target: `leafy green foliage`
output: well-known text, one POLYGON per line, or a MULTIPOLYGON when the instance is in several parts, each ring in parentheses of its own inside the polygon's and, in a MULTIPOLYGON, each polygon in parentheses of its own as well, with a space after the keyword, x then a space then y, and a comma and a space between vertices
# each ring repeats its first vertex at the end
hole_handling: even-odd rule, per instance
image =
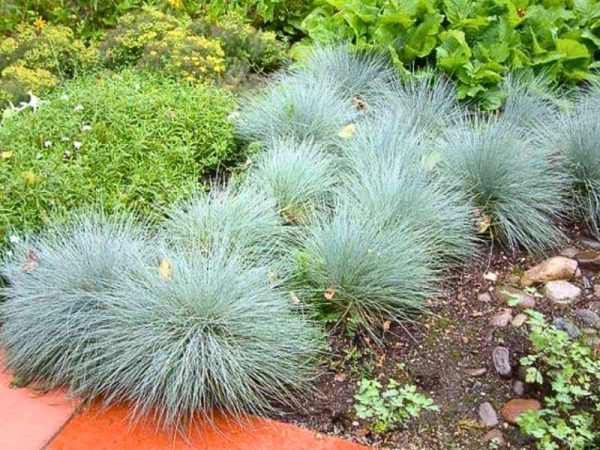
POLYGON ((0 291, 6 299, 0 306, 3 322, 0 337, 9 367, 28 379, 46 382, 49 387, 66 384, 73 394, 85 399, 101 397, 104 404, 129 402, 134 419, 151 415, 161 425, 178 427, 197 414, 210 419, 216 408, 239 419, 248 414, 262 414, 273 410, 273 406, 293 402, 295 394, 305 387, 319 346, 316 328, 292 308, 286 295, 269 277, 269 267, 246 260, 244 253, 217 246, 205 252, 191 254, 168 248, 149 239, 146 230, 135 226, 129 219, 90 218, 85 214, 69 226, 56 226, 46 233, 18 244, 2 266, 2 274, 9 283, 0 291))
POLYGON ((575 82, 587 78, 594 58, 600 48, 600 36, 598 32, 600 20, 598 0, 575 2, 523 1, 519 0, 424 0, 418 1, 364 0, 321 0, 304 20, 300 28, 316 43, 327 43, 342 40, 350 41, 358 47, 388 52, 400 70, 404 71, 412 65, 433 64, 442 72, 451 76, 457 82, 459 99, 481 99, 485 108, 494 109, 500 107, 502 95, 498 85, 508 69, 526 67, 536 71, 545 70, 554 80, 575 82))
POLYGON ((17 102, 25 99, 25 93, 30 90, 38 94, 77 74, 90 68, 97 61, 97 53, 93 47, 86 47, 83 42, 75 38, 73 31, 65 26, 45 24, 42 20, 35 25, 19 24, 11 33, 0 41, 0 106, 8 101, 17 102))
POLYGON ((423 410, 434 411, 439 411, 438 407, 434 404, 432 399, 418 392, 416 386, 409 384, 401 385, 393 379, 388 380, 385 390, 378 380, 362 379, 355 397, 356 402, 354 408, 357 417, 368 422, 373 432, 378 434, 387 432, 407 423, 409 420, 417 418, 423 410))
POLYGON ((150 212, 193 190, 201 175, 208 170, 214 170, 224 162, 236 156, 233 140, 233 126, 227 118, 233 107, 233 97, 226 92, 210 87, 194 87, 150 74, 126 71, 120 74, 104 73, 74 80, 66 84, 63 89, 42 100, 37 112, 27 109, 4 119, 0 125, 0 146, 3 155, 0 159, 0 240, 5 240, 8 228, 29 229, 40 227, 49 214, 66 212, 75 207, 91 203, 101 204, 106 210, 131 209, 150 212))
POLYGON ((518 420, 522 431, 536 438, 538 449, 548 450, 566 447, 578 450, 597 448, 600 441, 597 433, 600 408, 600 360, 594 350, 582 341, 572 341, 567 333, 547 324, 544 317, 540 312, 528 311, 531 330, 529 336, 534 353, 521 359, 521 364, 527 367, 527 382, 543 384, 549 388, 549 393, 545 396, 543 409, 522 414, 518 420))
POLYGON ((560 244, 564 236, 553 222, 563 215, 566 207, 566 189, 568 182, 561 170, 560 161, 549 158, 549 150, 537 146, 531 138, 523 135, 520 129, 501 121, 472 120, 446 130, 440 142, 436 144, 439 160, 437 170, 447 182, 461 190, 472 200, 486 225, 481 228, 481 232, 488 232, 510 250, 521 246, 529 251, 539 253, 560 244))

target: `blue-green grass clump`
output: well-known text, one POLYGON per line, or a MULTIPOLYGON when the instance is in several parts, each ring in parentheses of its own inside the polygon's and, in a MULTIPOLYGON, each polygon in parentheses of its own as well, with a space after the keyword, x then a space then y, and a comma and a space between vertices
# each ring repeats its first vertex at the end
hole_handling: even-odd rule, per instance
POLYGON ((244 141, 267 143, 276 138, 290 138, 299 141, 314 140, 326 145, 332 145, 339 139, 338 135, 344 126, 354 121, 358 111, 349 98, 345 97, 335 83, 328 78, 305 74, 298 76, 283 73, 260 93, 251 95, 243 101, 236 120, 238 133, 244 141))
POLYGON ((255 164, 250 171, 247 178, 247 184, 264 192, 267 196, 276 200, 278 209, 287 223, 296 224, 306 224, 316 211, 322 210, 332 203, 333 189, 337 182, 336 161, 322 144, 311 141, 298 142, 289 138, 273 140, 258 156, 255 164))
POLYGON ((600 116, 600 88, 596 95, 593 91, 583 94, 576 106, 572 110, 564 112, 547 127, 545 144, 562 156, 563 167, 570 178, 569 193, 572 200, 572 212, 574 217, 587 223, 594 236, 600 239, 600 128, 597 121, 600 116))
POLYGON ((394 120, 399 121, 428 135, 438 135, 445 128, 454 124, 464 116, 464 112, 456 98, 456 87, 451 81, 434 72, 425 71, 399 78, 386 89, 374 104, 372 112, 375 117, 386 115, 388 120, 394 120))
POLYGON ((365 102, 367 106, 384 92, 395 79, 395 70, 384 56, 363 51, 353 50, 347 46, 342 45, 332 46, 315 47, 301 64, 296 76, 305 76, 309 74, 320 78, 331 79, 346 97, 365 102))
POLYGON ((561 171, 560 162, 551 156, 547 150, 535 144, 534 140, 523 135, 520 130, 503 122, 472 120, 461 125, 448 128, 437 145, 440 158, 437 168, 447 182, 459 189, 473 201, 481 218, 480 232, 490 233, 507 248, 513 250, 522 247, 533 253, 542 253, 561 244, 564 236, 555 223, 564 214, 566 178, 561 171))
POLYGON ((275 409, 273 405, 290 404, 307 386, 319 347, 317 329, 298 311, 294 311, 290 296, 270 280, 268 266, 247 267, 242 254, 230 252, 223 248, 213 248, 209 253, 192 255, 167 251, 164 257, 172 268, 168 278, 160 276, 155 267, 148 267, 138 273, 121 279, 115 293, 105 298, 106 309, 103 313, 109 325, 93 332, 102 339, 95 340, 94 357, 84 360, 85 372, 89 374, 81 385, 81 391, 102 395, 106 404, 124 401, 132 402, 134 417, 152 416, 157 423, 166 426, 182 426, 195 416, 210 419, 216 409, 241 419, 248 414, 265 414, 275 409))
POLYGON ((383 321, 390 319, 396 321, 409 320, 414 314, 426 310, 426 300, 432 293, 437 274, 428 263, 433 256, 427 242, 427 237, 401 224, 394 230, 384 227, 378 217, 365 217, 348 207, 340 206, 331 216, 323 215, 300 236, 296 255, 298 288, 304 297, 312 301, 319 316, 327 321, 336 323, 350 332, 366 332, 376 337, 383 321))
POLYGON ((476 248, 475 229, 473 222, 473 209, 468 198, 440 181, 432 172, 436 161, 433 155, 428 154, 427 138, 422 134, 393 122, 364 121, 360 126, 355 139, 350 139, 344 153, 346 168, 342 176, 343 182, 339 190, 339 200, 348 203, 363 217, 378 217, 384 226, 391 230, 404 227, 418 231, 423 236, 436 255, 431 263, 441 268, 451 262, 463 261, 474 253, 476 248))
POLYGON ((97 330, 107 325, 105 314, 105 297, 116 293, 118 281, 123 274, 148 263, 153 256, 145 240, 145 230, 125 216, 108 219, 98 214, 83 216, 70 225, 53 226, 43 234, 19 242, 12 246, 2 264, 0 273, 6 281, 0 292, 4 300, 0 305, 3 324, 0 333, 0 341, 5 354, 5 364, 25 379, 44 382, 49 388, 65 384, 76 390, 97 368, 91 346, 98 343, 97 330), (81 370, 85 363, 87 370, 81 370))
POLYGON ((265 414, 278 405, 292 402, 307 386, 314 360, 319 350, 319 333, 283 289, 281 280, 273 280, 270 266, 247 260, 242 247, 214 246, 204 252, 190 253, 156 240, 129 219, 84 216, 70 225, 58 225, 43 235, 18 243, 3 265, 1 274, 8 282, 1 292, 6 299, 0 307, 3 324, 0 336, 8 366, 27 380, 43 382, 49 387, 67 385, 73 395, 86 399, 101 398, 106 405, 123 402, 132 404, 132 418, 152 417, 160 426, 180 428, 195 416, 211 417, 216 408, 241 419, 245 414, 265 414))
POLYGON ((161 225, 160 234, 161 238, 168 246, 178 248, 190 254, 207 254, 216 247, 225 247, 232 252, 238 251, 243 253, 248 261, 269 260, 281 252, 286 233, 281 216, 279 215, 276 200, 251 187, 235 188, 229 185, 225 186, 214 185, 209 193, 197 192, 190 198, 179 202, 165 210, 166 218, 161 225))

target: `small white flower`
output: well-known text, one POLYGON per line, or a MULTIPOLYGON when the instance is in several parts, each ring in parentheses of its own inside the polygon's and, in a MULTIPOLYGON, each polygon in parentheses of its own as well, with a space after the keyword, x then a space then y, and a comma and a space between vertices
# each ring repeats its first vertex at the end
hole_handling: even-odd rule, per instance
POLYGON ((48 140, 45 140, 43 144, 45 148, 51 148, 53 144, 52 141, 48 140))
POLYGON ((138 90, 142 87, 141 86, 139 83, 135 83, 134 85, 134 89, 137 90, 138 90))
POLYGON ((62 99, 60 100, 67 101, 69 100, 69 96, 66 94, 62 94, 60 98, 62 99))
POLYGON ((82 131, 87 132, 92 130, 92 126, 90 125, 85 125, 82 127, 82 131))
POLYGON ((9 242, 12 244, 16 244, 20 242, 20 238, 16 235, 11 235, 9 238, 9 242))
POLYGON ((65 142, 69 140, 69 138, 63 136, 62 138, 61 136, 61 141, 65 142))
POLYGON ((38 160, 43 158, 43 154, 39 152, 36 155, 36 159, 38 159, 38 160))
POLYGON ((82 146, 82 142, 78 141, 74 141, 73 143, 73 147, 76 149, 80 149, 82 146))
POLYGON ((68 159, 69 158, 71 157, 71 152, 68 150, 66 150, 63 154, 64 157, 68 159))
POLYGON ((84 106, 80 104, 79 104, 75 106, 73 110, 76 112, 80 112, 84 110, 84 106))
POLYGON ((7 251, 6 250, 5 255, 10 258, 11 257, 13 256, 13 252, 9 250, 10 251, 7 251))

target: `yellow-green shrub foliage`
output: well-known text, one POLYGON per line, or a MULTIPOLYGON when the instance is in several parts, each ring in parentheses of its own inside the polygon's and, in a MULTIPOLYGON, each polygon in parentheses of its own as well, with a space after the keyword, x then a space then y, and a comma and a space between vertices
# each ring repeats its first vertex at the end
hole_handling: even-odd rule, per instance
POLYGON ((21 99, 29 89, 37 93, 52 87, 61 81, 71 77, 81 70, 90 67, 97 59, 97 51, 92 47, 88 47, 80 40, 75 38, 73 30, 65 26, 47 24, 40 19, 33 24, 22 24, 16 27, 16 30, 0 42, 0 102, 9 100, 14 101, 21 99))
POLYGON ((115 67, 137 63, 142 57, 148 44, 162 41, 167 33, 185 25, 180 19, 166 14, 152 7, 145 7, 135 12, 126 14, 119 19, 117 27, 106 34, 99 48, 102 60, 110 67, 115 67))
POLYGON ((178 28, 166 33, 161 41, 146 44, 144 55, 137 63, 142 66, 158 69, 165 73, 194 82, 209 78, 218 78, 225 70, 225 55, 219 41, 200 36, 187 35, 184 29, 178 28))

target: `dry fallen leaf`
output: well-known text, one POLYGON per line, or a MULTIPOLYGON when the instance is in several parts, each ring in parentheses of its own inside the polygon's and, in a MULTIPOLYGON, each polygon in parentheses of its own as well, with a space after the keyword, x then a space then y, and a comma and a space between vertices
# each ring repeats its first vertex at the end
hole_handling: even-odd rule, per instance
POLYGON ((488 281, 495 282, 496 282, 498 277, 496 273, 492 272, 488 272, 483 275, 483 278, 488 281))
POLYGON ((324 295, 325 299, 330 300, 332 300, 336 292, 336 290, 334 286, 329 286, 325 291, 323 295, 324 295))
POLYGON ((346 374, 342 373, 336 373, 334 376, 334 381, 338 382, 342 382, 346 381, 346 374))
POLYGON ((384 332, 390 331, 389 330, 391 326, 391 322, 392 321, 388 320, 383 323, 383 328, 384 332))
POLYGON ((487 214, 483 212, 478 208, 475 208, 475 225, 477 229, 480 234, 487 232, 492 223, 491 217, 487 214))
POLYGON ((39 258, 36 253, 32 250, 31 249, 28 253, 27 257, 26 262, 22 267, 22 271, 26 272, 30 272, 34 270, 39 264, 39 258))
POLYGON ((352 99, 352 103, 357 109, 362 110, 367 108, 368 106, 368 105, 365 101, 355 97, 353 98, 352 99))
POLYGON ((290 296, 291 298, 292 304, 296 305, 300 304, 300 300, 298 296, 293 292, 290 292, 290 296))
POLYGON ((159 267, 159 274, 162 279, 167 280, 171 280, 172 278, 172 266, 169 260, 165 258, 164 258, 160 260, 159 267))
POLYGON ((480 423, 474 420, 470 419, 462 419, 464 420, 459 420, 456 425, 458 429, 477 429, 484 428, 484 426, 480 423))
POLYGON ((338 134, 338 136, 344 139, 348 139, 354 136, 356 132, 356 125, 354 124, 348 124, 342 128, 338 134))

